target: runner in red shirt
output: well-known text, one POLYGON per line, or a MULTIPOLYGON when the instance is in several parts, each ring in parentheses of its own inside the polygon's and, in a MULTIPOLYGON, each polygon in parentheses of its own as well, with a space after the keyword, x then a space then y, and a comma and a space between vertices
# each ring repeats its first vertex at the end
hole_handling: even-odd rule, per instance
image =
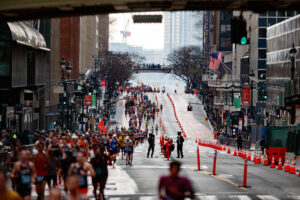
POLYGON ((47 161, 47 157, 44 151, 45 150, 43 142, 39 142, 37 146, 38 150, 38 152, 34 157, 34 163, 36 170, 36 190, 39 197, 37 199, 44 200, 44 195, 46 180, 47 174, 48 176, 47 167, 48 163, 47 161))

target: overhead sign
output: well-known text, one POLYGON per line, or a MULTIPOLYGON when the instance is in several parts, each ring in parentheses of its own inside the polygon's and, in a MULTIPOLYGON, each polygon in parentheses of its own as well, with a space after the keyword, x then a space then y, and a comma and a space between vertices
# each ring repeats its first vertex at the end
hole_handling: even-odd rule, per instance
POLYGON ((134 15, 133 18, 133 22, 136 23, 162 23, 162 17, 163 19, 162 15, 134 15))

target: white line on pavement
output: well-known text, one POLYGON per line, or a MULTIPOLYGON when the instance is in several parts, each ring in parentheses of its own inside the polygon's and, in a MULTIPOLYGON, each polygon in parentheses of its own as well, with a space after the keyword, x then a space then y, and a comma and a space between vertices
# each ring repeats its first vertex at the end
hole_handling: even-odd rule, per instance
POLYGON ((233 195, 229 196, 230 198, 240 200, 251 200, 251 198, 249 196, 245 195, 233 195))
POLYGON ((262 200, 279 200, 279 199, 271 195, 258 195, 256 196, 262 200))

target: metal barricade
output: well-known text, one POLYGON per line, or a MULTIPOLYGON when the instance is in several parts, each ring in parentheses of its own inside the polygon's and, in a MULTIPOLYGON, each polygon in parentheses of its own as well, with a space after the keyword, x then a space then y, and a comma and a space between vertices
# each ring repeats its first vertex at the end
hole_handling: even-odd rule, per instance
MULTIPOLYGON (((219 137, 219 141, 220 143, 228 146, 237 147, 237 142, 236 138, 231 138, 220 136, 219 137)), ((251 145, 251 141, 249 140, 243 139, 242 147, 245 149, 250 149, 251 145)))
POLYGON ((8 152, 0 152, 0 168, 6 170, 8 169, 7 161, 8 159, 8 152))

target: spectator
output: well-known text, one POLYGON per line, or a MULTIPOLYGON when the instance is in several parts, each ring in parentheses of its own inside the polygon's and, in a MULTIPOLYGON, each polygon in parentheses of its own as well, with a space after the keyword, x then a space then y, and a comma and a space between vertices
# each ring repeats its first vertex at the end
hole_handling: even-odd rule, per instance
POLYGON ((8 189, 6 186, 7 180, 8 180, 7 177, 6 172, 4 170, 0 169, 0 199, 11 200, 22 200, 22 197, 17 193, 13 191, 8 189))

